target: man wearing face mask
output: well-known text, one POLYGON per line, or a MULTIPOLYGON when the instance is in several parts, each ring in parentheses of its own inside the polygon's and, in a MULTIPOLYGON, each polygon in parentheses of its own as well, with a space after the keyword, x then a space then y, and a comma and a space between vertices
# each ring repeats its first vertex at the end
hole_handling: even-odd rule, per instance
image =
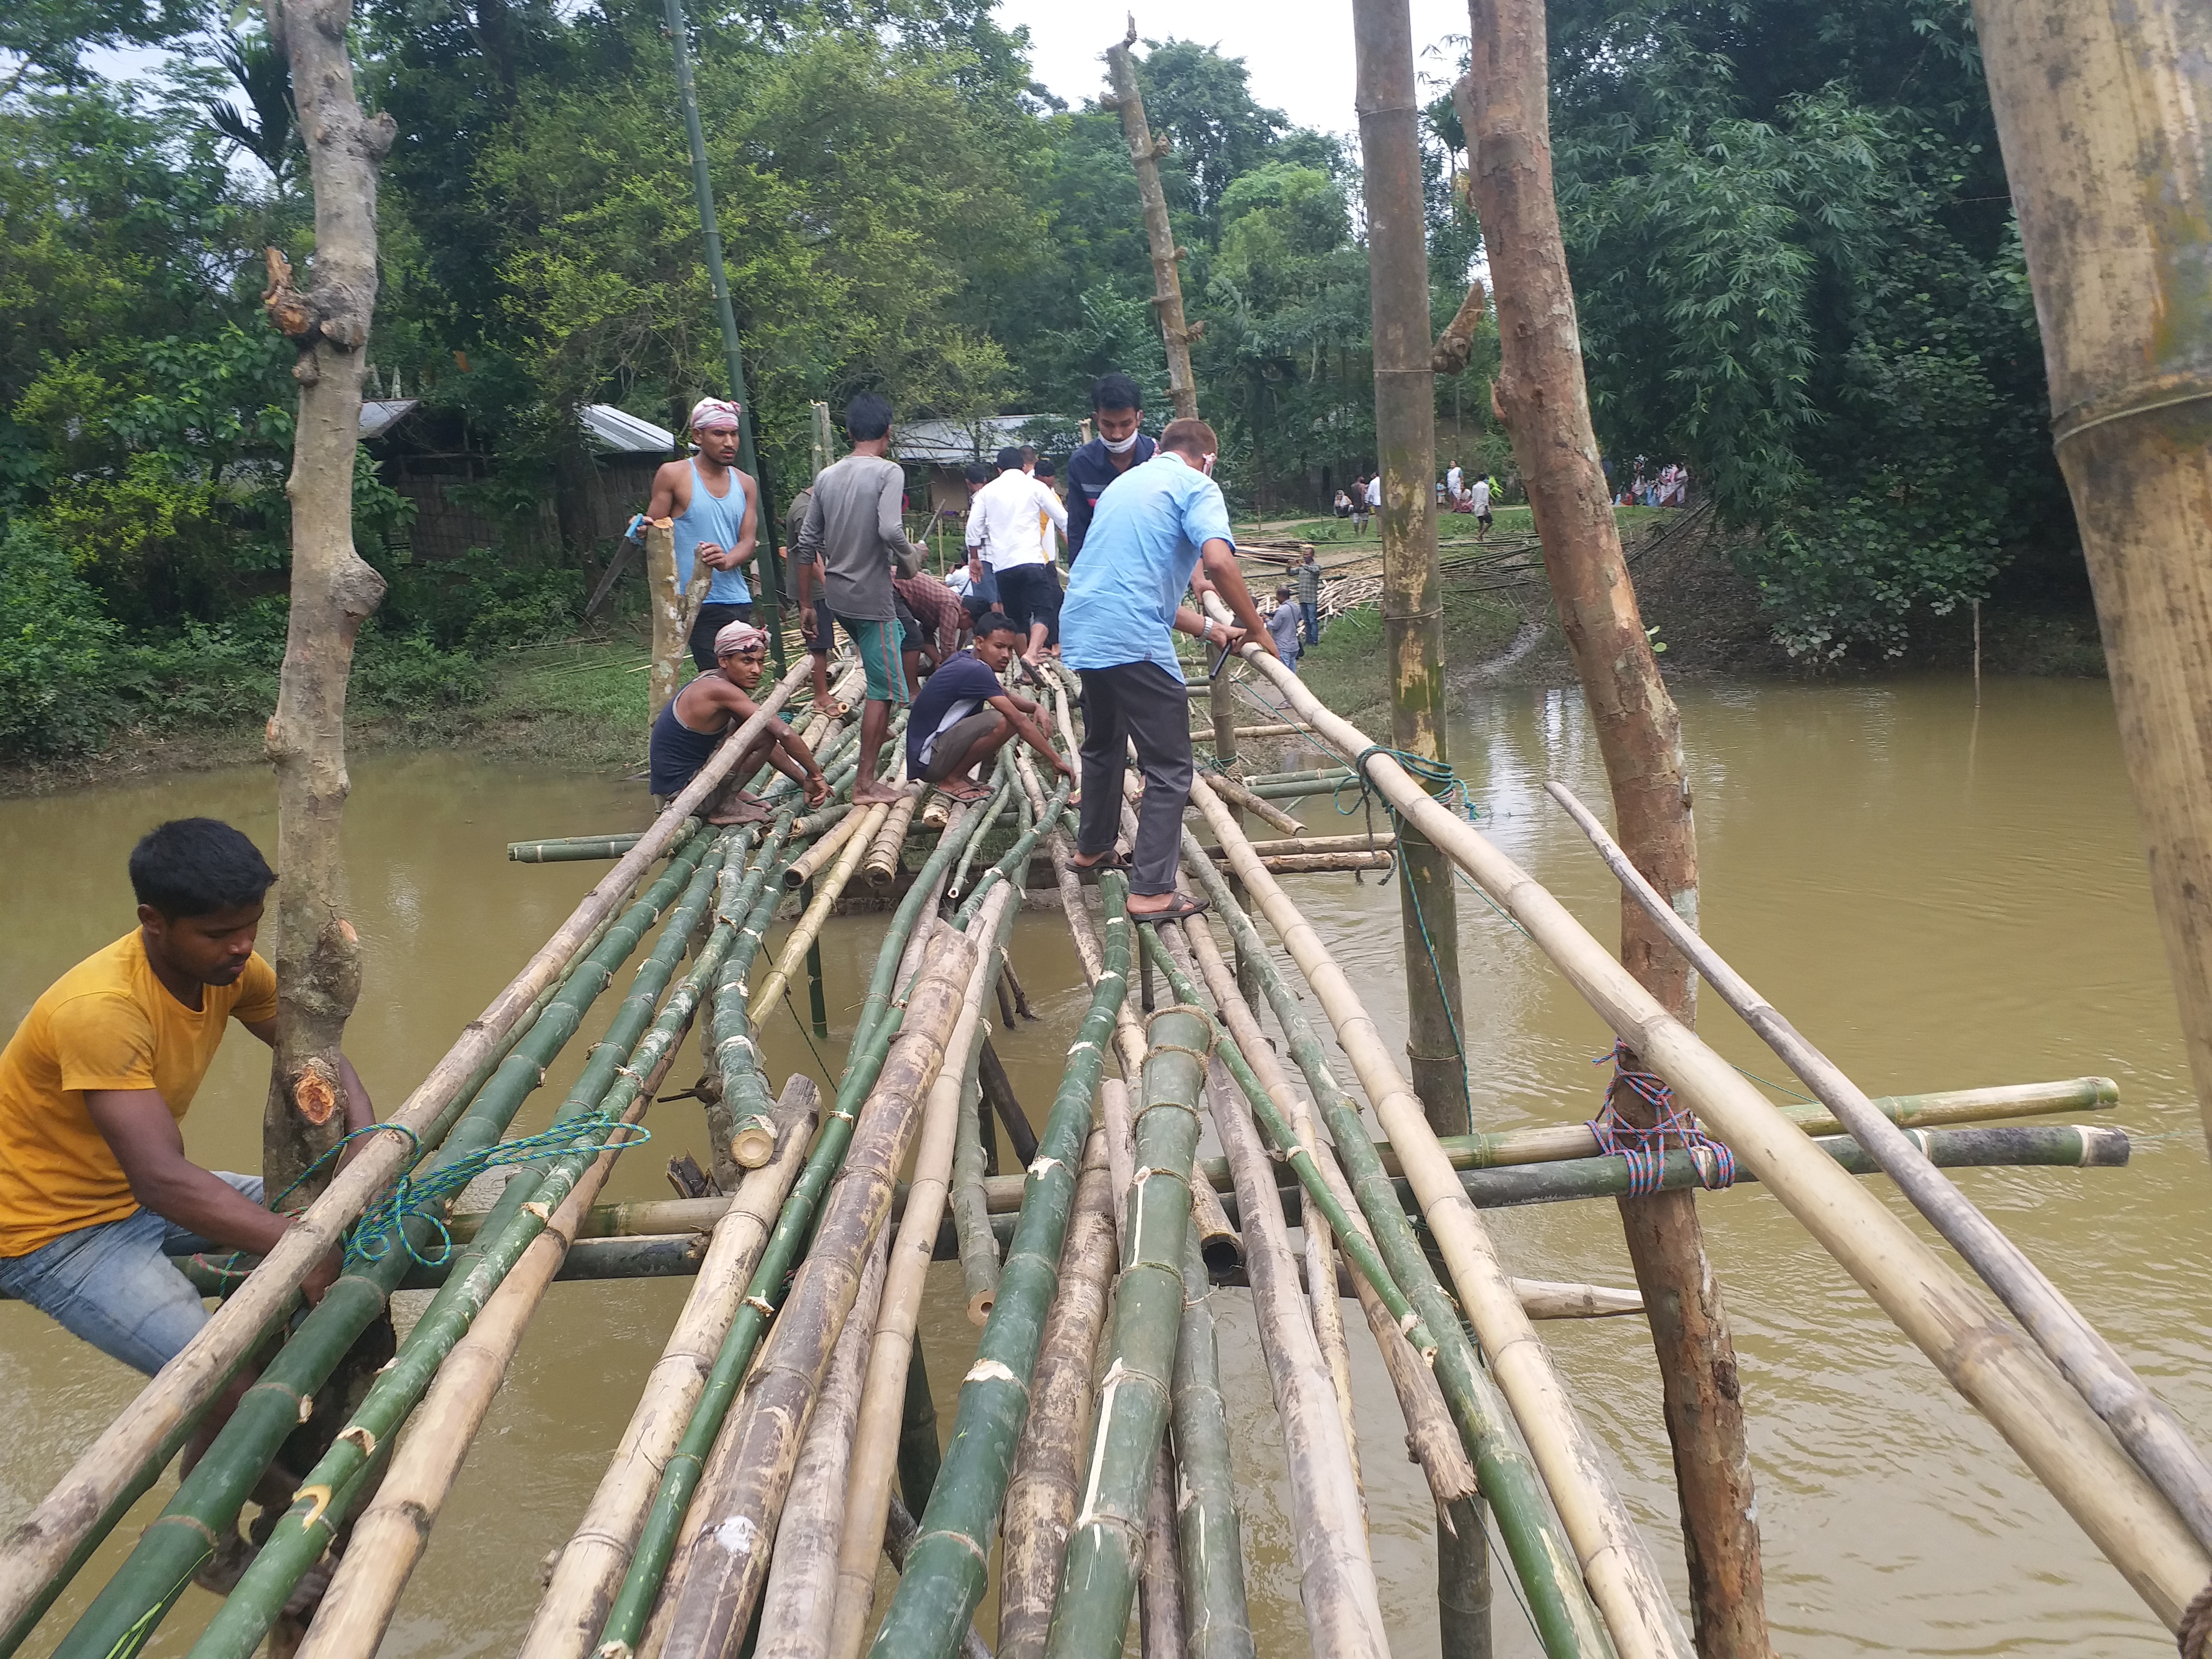
POLYGON ((1272 652, 1273 644, 1240 571, 1225 502, 1211 476, 1219 443, 1212 427, 1194 419, 1177 419, 1166 426, 1154 459, 1131 470, 1102 492, 1090 530, 1087 555, 1073 567, 1061 612, 1062 661, 1082 677, 1085 730, 1081 752, 1082 805, 1076 866, 1085 870, 1119 866, 1123 861, 1116 848, 1126 749, 1133 743, 1146 782, 1137 834, 1130 855, 1130 916, 1143 922, 1181 919, 1205 908, 1174 890, 1182 823, 1193 776, 1187 688, 1170 633, 1181 631, 1205 640, 1210 653, 1251 637, 1272 652), (1200 566, 1238 620, 1236 629, 1209 621, 1182 600, 1200 566))
POLYGON ((1099 497, 1108 485, 1156 455, 1158 444, 1140 433, 1142 413, 1141 393, 1132 378, 1115 371, 1097 379, 1092 389, 1096 437, 1075 450, 1067 465, 1066 514, 1067 562, 1071 574, 1084 544, 1099 497))

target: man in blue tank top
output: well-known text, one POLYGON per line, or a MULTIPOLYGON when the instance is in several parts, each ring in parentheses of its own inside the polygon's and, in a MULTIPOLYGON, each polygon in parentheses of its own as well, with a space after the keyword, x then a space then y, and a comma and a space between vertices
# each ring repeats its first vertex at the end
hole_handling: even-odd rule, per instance
POLYGON ((690 422, 696 454, 690 459, 668 462, 657 470, 647 519, 673 519, 675 565, 679 589, 688 591, 697 560, 703 560, 714 574, 687 642, 694 660, 702 674, 716 669, 714 641, 720 630, 732 622, 751 622, 754 599, 746 569, 754 558, 758 532, 757 487, 752 477, 736 470, 742 406, 732 401, 708 398, 695 404, 690 422))

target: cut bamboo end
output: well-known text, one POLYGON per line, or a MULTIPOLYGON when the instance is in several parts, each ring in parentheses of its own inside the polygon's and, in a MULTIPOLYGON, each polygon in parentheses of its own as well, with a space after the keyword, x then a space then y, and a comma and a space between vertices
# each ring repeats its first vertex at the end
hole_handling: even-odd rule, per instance
POLYGON ((767 1164, 774 1152, 776 1139, 774 1125, 768 1118, 756 1115, 738 1124, 732 1136, 732 1152, 739 1166, 750 1170, 762 1168, 767 1164))
POLYGON ((966 1315, 971 1324, 980 1328, 986 1324, 996 1304, 996 1291, 994 1289, 979 1292, 969 1299, 966 1315))

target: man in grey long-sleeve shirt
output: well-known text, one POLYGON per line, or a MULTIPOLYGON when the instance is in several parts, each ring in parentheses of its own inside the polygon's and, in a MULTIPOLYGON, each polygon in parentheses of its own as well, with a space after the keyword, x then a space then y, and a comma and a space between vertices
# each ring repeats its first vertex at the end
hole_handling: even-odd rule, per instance
MULTIPOLYGON (((888 456, 891 406, 878 394, 865 392, 852 398, 845 416, 853 452, 819 474, 792 552, 802 617, 814 608, 818 583, 830 613, 854 641, 866 675, 854 800, 859 804, 897 799, 902 793, 876 780, 877 758, 890 724, 891 708, 908 702, 891 580, 892 561, 908 575, 920 569, 920 555, 904 538, 901 509, 904 473, 888 456)), ((815 648, 826 653, 831 643, 827 619, 818 621, 815 648)))

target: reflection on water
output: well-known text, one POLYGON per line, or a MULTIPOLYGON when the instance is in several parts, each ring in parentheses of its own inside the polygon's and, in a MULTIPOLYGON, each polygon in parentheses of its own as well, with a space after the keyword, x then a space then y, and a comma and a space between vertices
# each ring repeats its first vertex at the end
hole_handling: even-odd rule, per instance
MULTIPOLYGON (((1682 698, 1698 806, 1705 931, 1763 991, 1876 1094, 2105 1073, 2118 1079, 2137 1155, 2128 1170, 1962 1171, 1960 1176, 2193 1425, 2212 1425, 2203 1334, 2212 1310, 2201 1207, 2207 1173, 2106 690, 2096 684, 1989 682, 1978 716, 1963 683, 1906 681, 1856 687, 1691 686, 1682 698)), ((1810 1659, 1875 1652, 2153 1655, 2170 1647, 2136 1598, 2000 1442, 1769 1196, 1756 1187, 1700 1200, 1741 1356, 1777 1648, 1810 1659)), ((515 774, 447 755, 370 758, 356 766, 347 830, 368 974, 349 1048, 380 1102, 394 1104, 605 868, 507 865, 505 842, 635 824, 642 805, 625 785, 515 774)), ((537 1568, 586 1502, 686 1286, 561 1285, 525 1344, 384 1649, 393 1656, 509 1652, 538 1596, 537 1568)), ((223 815, 272 846, 274 799, 265 775, 248 771, 0 805, 0 854, 9 872, 0 1020, 9 1024, 58 972, 131 925, 124 855, 152 821, 194 811, 223 815)), ((1588 1116, 1608 1034, 1511 926, 1462 889, 1460 915, 1477 1122, 1498 1128, 1588 1116)), ((1555 775, 1601 805, 1602 773, 1577 695, 1497 690, 1469 701, 1452 738, 1492 835, 1608 941, 1618 922, 1610 880, 1541 789, 1555 775)), ((137 1389, 133 1377, 14 1304, 0 1306, 0 1521, 21 1512, 137 1389)), ((1544 1328, 1680 1595, 1680 1553, 1656 1381, 1640 1322, 1620 1320, 1544 1328)), ((1260 1650, 1304 1652, 1275 1415, 1243 1292, 1218 1297, 1260 1650)), ((1430 1511, 1380 1367, 1353 1322, 1364 1474, 1395 1652, 1436 1650, 1430 1511)), ((1083 1000, 1059 919, 1030 913, 1017 924, 1015 954, 1042 1021, 1000 1036, 1010 1072, 1034 1112, 1048 1103, 1083 1000)), ((1289 879, 1395 1040, 1403 1013, 1395 900, 1380 885, 1319 875, 1289 879)), ((1492 1221, 1511 1266, 1535 1276, 1631 1283, 1613 1206, 1584 1203, 1498 1213, 1492 1221)), ((264 1079, 252 1043, 229 1044, 186 1130, 196 1158, 250 1166, 264 1079)), ((948 1431, 953 1385, 974 1353, 956 1266, 933 1273, 924 1347, 948 1431)), ((834 1030, 820 1056, 842 1053, 881 923, 854 918, 823 936, 834 1030)), ((692 1107, 662 1108, 654 1150, 617 1170, 610 1197, 660 1196, 664 1155, 704 1146, 692 1107)), ((1765 1078, 1779 1067, 1709 998, 1702 1027, 1726 1055, 1765 1078)), ((769 1028, 770 1066, 824 1073, 795 1021, 769 1028)), ((184 1653, 213 1603, 193 1589, 149 1650, 184 1653)), ((1538 1651, 1501 1572, 1498 1652, 1538 1651)), ((539 1124, 580 1062, 581 1042, 520 1122, 539 1124)), ((96 1585, 123 1553, 112 1542, 80 1583, 96 1585)), ((80 1589, 38 1638, 49 1648, 80 1589)))

